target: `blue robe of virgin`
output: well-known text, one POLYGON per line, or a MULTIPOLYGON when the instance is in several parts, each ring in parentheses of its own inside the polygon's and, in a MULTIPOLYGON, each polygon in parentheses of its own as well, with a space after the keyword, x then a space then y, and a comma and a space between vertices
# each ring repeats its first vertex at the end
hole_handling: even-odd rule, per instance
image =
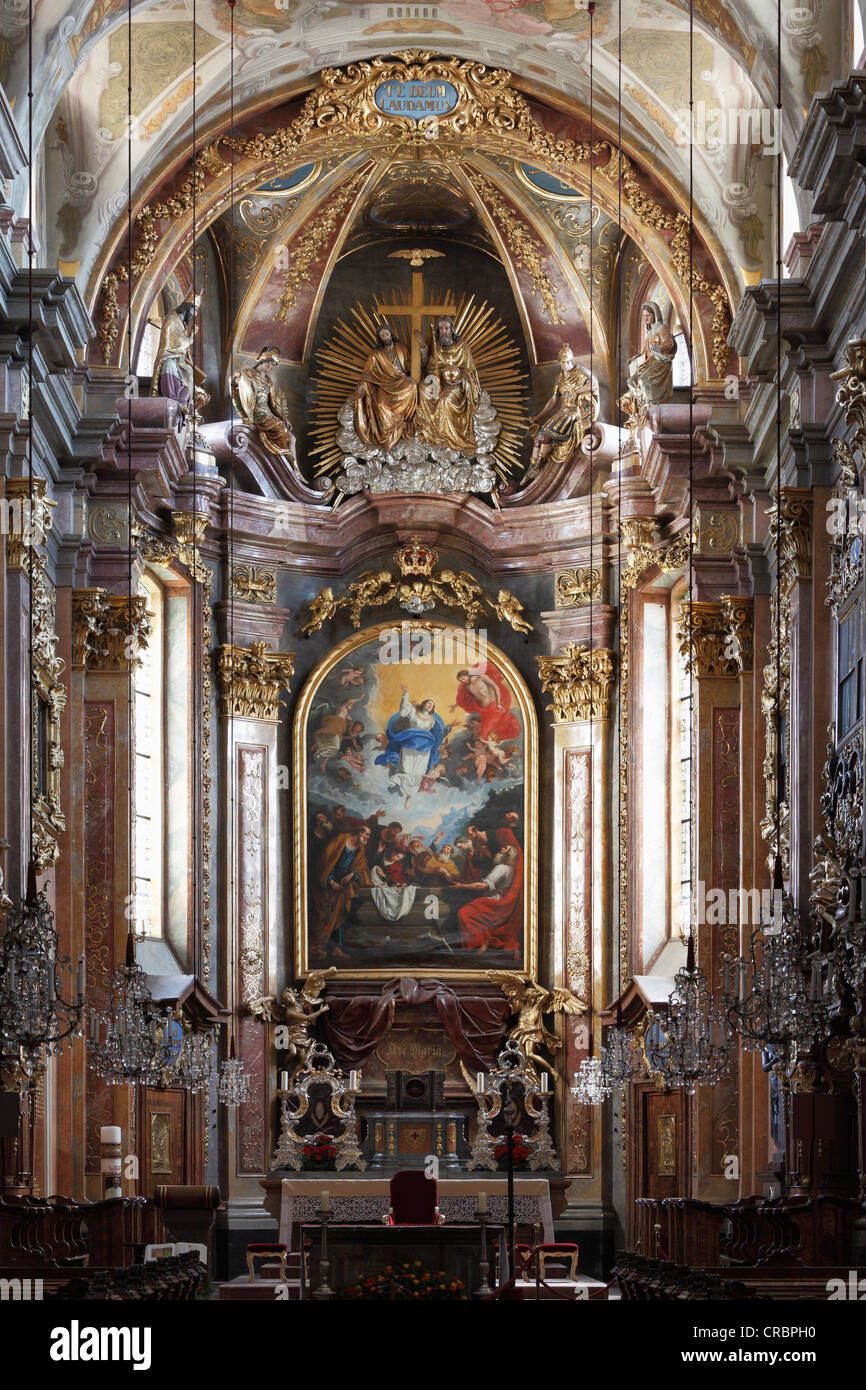
POLYGON ((426 771, 429 772, 439 762, 439 748, 446 734, 446 727, 440 716, 434 712, 432 728, 428 730, 416 728, 397 728, 397 723, 404 717, 397 713, 390 718, 386 727, 388 742, 384 751, 375 758, 375 764, 390 767, 399 766, 402 749, 406 748, 416 751, 430 750, 426 771))

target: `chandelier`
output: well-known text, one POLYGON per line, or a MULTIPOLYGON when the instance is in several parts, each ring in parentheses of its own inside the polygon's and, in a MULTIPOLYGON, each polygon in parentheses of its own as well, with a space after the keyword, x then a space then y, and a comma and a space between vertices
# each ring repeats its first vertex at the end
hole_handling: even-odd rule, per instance
POLYGON ((235 1039, 232 1034, 229 1057, 221 1063, 218 1081, 218 1098, 221 1104, 231 1108, 245 1104, 250 1100, 250 1078, 241 1061, 236 1055, 235 1039))
POLYGON ((70 958, 59 953, 59 939, 52 910, 44 890, 37 892, 35 866, 31 864, 28 871, 28 889, 25 901, 9 915, 0 942, 0 1053, 18 1056, 19 1065, 26 1076, 31 1076, 46 1053, 60 1054, 62 1039, 81 1034, 84 1007, 84 956, 79 959, 74 998, 68 1002, 64 996, 67 973, 71 987, 70 958))
POLYGON ((781 893, 781 864, 776 862, 773 918, 752 933, 747 956, 735 958, 724 956, 723 1005, 730 1023, 740 1038, 745 1049, 780 1053, 806 1049, 829 1028, 830 1002, 824 979, 824 959, 817 950, 809 953, 790 897, 781 893))
POLYGON ((171 1068, 176 1045, 171 1014, 159 1010, 153 1001, 144 970, 136 963, 134 937, 129 933, 126 962, 115 970, 110 985, 108 1010, 90 1012, 90 1034, 88 1041, 91 1068, 109 1085, 160 1085, 171 1068))
POLYGON ((694 1094, 698 1085, 711 1085, 728 1073, 732 1054, 731 1040, 724 1012, 716 1005, 703 972, 695 963, 694 936, 689 934, 686 966, 676 973, 666 1017, 650 1013, 646 1042, 648 1064, 670 1089, 683 1088, 688 1095, 694 1094))
POLYGON ((628 1083, 642 1073, 643 1068, 633 1033, 625 1029, 619 1023, 609 1030, 606 1042, 601 1051, 601 1067, 605 1082, 611 1090, 615 1088, 624 1090, 628 1083))
POLYGON ((611 1087, 604 1073, 603 1063, 590 1052, 581 1062, 572 1082, 571 1093, 579 1104, 594 1106, 602 1104, 611 1094, 611 1087))
POLYGON ((208 1089, 212 1071, 211 1035, 193 1029, 185 1033, 178 1058, 174 1066, 173 1076, 179 1085, 187 1089, 192 1093, 201 1093, 208 1089))

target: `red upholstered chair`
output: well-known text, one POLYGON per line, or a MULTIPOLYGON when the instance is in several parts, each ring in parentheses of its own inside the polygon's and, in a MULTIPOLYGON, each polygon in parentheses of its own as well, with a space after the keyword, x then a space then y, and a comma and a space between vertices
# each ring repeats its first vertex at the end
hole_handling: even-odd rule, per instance
POLYGON ((435 1179, 427 1178, 422 1169, 398 1171, 390 1180, 390 1206, 387 1225, 431 1225, 444 1224, 444 1218, 440 1215, 438 1205, 438 1186, 435 1179))

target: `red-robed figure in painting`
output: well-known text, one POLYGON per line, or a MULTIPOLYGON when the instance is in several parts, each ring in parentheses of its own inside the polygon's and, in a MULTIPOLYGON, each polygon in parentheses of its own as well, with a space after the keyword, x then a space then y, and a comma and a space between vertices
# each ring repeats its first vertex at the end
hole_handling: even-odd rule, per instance
POLYGON ((521 950, 523 923, 523 852, 511 828, 501 828, 496 833, 496 840, 499 847, 490 870, 480 882, 454 884, 455 888, 472 890, 487 889, 484 895, 458 909, 457 915, 462 944, 466 949, 482 953, 490 947, 517 953, 521 950))
POLYGON ((454 709, 459 708, 480 718, 480 738, 487 741, 492 733, 500 745, 504 740, 517 738, 521 731, 520 721, 511 708, 511 694, 503 676, 491 663, 485 663, 483 668, 477 667, 470 670, 460 670, 457 675, 458 687, 454 709))

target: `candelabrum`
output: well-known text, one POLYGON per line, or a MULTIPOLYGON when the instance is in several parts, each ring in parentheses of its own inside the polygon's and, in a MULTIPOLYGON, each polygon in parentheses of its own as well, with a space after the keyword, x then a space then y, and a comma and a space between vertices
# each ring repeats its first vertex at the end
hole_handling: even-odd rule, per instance
POLYGON ((312 1087, 325 1087, 329 1090, 328 1103, 330 1117, 342 1125, 342 1133, 330 1136, 337 1151, 335 1166, 338 1171, 348 1168, 366 1169, 366 1162, 361 1154, 355 1105, 357 1095, 360 1091, 361 1072, 352 1069, 347 1077, 334 1065, 334 1057, 324 1045, 315 1042, 308 1051, 302 1067, 296 1072, 291 1087, 287 1073, 283 1073, 277 1094, 280 1098, 280 1135, 273 1159, 274 1168, 301 1169, 304 1145, 309 1143, 311 1135, 298 1133, 298 1125, 309 1112, 312 1087))
POLYGON ((525 1054, 513 1040, 509 1040, 499 1054, 496 1066, 488 1073, 477 1073, 475 1093, 478 1109, 477 1129, 467 1169, 486 1168, 493 1170, 497 1168, 491 1124, 502 1112, 506 1099, 514 1094, 515 1083, 520 1089, 522 1107, 528 1119, 536 1125, 536 1135, 523 1135, 530 1151, 529 1166, 532 1170, 555 1167, 556 1155, 550 1132, 550 1122, 547 1104, 552 1094, 548 1087, 548 1073, 539 1073, 527 1060, 525 1054))
POLYGON ((729 1072, 733 1052, 732 1043, 725 1015, 715 1002, 703 972, 695 963, 694 938, 689 934, 686 967, 677 972, 666 1015, 651 1014, 645 1040, 648 1067, 671 1089, 683 1088, 688 1095, 694 1094, 698 1085, 711 1085, 729 1072))
MULTIPOLYGON (((312 1296, 315 1300, 328 1300, 334 1297, 334 1292, 328 1284, 328 1276, 330 1269, 327 1244, 327 1230, 328 1224, 332 1218, 332 1214, 329 1208, 321 1207, 318 1214, 321 1227, 321 1252, 319 1265, 320 1281, 312 1296)), ((304 1258, 303 1248, 300 1258, 304 1258)))

